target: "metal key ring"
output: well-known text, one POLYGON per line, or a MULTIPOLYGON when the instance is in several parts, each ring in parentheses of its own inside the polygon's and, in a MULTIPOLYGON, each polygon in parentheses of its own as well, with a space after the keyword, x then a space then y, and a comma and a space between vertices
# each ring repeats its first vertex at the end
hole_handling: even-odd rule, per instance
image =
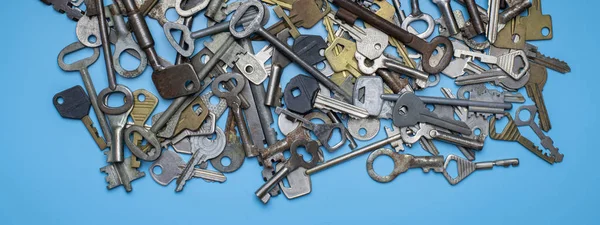
POLYGON ((517 126, 525 126, 530 124, 534 122, 533 121, 537 113, 538 108, 534 105, 530 105, 528 106, 520 106, 517 110, 515 115, 514 122, 517 126), (528 111, 530 115, 528 119, 529 120, 522 120, 520 117, 520 113, 523 111, 528 111))
POLYGON ((408 169, 408 164, 400 161, 403 155, 400 155, 389 149, 382 148, 372 152, 368 157, 366 165, 367 171, 370 177, 374 180, 378 182, 385 183, 389 182, 395 179, 398 175, 402 173, 408 169), (373 164, 376 158, 383 155, 389 156, 393 160, 394 164, 394 168, 390 174, 383 176, 376 173, 373 167, 373 164))
POLYGON ((65 47, 59 54, 58 57, 58 63, 59 67, 65 71, 79 71, 83 68, 87 68, 99 59, 100 53, 98 48, 93 48, 93 55, 87 58, 85 58, 70 64, 65 63, 64 59, 66 55, 78 51, 87 47, 79 42, 75 42, 65 47))
POLYGON ((104 113, 112 115, 121 114, 127 112, 133 105, 134 100, 133 99, 133 95, 131 91, 126 87, 122 85, 116 85, 115 89, 111 90, 110 88, 106 88, 101 91, 98 95, 98 102, 99 107, 104 113), (110 95, 115 93, 121 93, 125 95, 125 100, 123 105, 118 107, 114 107, 108 106, 108 99, 110 95))
POLYGON ((265 18, 265 10, 261 2, 255 1, 248 1, 240 6, 233 15, 230 21, 229 28, 231 34, 235 37, 239 39, 247 37, 259 30, 262 26, 264 20, 268 21, 268 18, 265 18), (246 12, 251 7, 256 7, 257 11, 256 17, 245 26, 243 30, 239 31, 236 30, 236 26, 246 12))
POLYGON ((214 79, 214 80, 211 85, 211 88, 213 92, 217 97, 224 98, 230 95, 236 95, 241 92, 245 85, 245 81, 244 77, 240 74, 236 73, 227 73, 221 75, 214 79), (235 86, 232 90, 225 92, 221 91, 219 87, 220 83, 227 81, 231 79, 234 80, 236 85, 235 86))

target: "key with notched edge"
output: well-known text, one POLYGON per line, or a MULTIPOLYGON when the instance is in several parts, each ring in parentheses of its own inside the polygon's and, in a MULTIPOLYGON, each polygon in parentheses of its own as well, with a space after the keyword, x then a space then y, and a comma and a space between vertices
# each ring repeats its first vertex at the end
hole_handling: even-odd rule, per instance
POLYGON ((87 129, 94 139, 100 150, 106 149, 107 145, 105 141, 99 134, 97 130, 93 125, 91 118, 89 116, 89 112, 91 105, 91 103, 87 95, 81 86, 78 85, 73 87, 56 94, 53 98, 53 103, 60 115, 64 118, 74 119, 78 119, 82 121, 87 129))
MULTIPOLYGON (((296 27, 300 27, 310 29, 324 17, 331 9, 328 3, 324 0, 296 0, 293 4, 290 13, 289 18, 296 27), (326 7, 324 11, 322 7, 326 7)), ((270 27, 266 29, 271 34, 275 35, 285 29, 288 25, 283 19, 270 27)))

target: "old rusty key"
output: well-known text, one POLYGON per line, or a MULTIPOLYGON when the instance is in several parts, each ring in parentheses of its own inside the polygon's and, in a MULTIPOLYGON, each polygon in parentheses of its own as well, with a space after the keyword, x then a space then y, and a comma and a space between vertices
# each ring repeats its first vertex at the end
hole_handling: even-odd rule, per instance
POLYGON ((424 40, 411 33, 380 17, 368 10, 348 0, 333 0, 332 3, 340 7, 340 11, 345 10, 352 13, 365 22, 382 31, 394 38, 398 40, 422 54, 422 61, 428 63, 423 63, 423 67, 424 71, 431 74, 435 74, 439 73, 448 66, 452 58, 453 51, 453 45, 447 37, 440 36, 436 37, 428 43, 424 40), (443 46, 445 52, 437 54, 443 54, 437 65, 431 65, 430 58, 436 51, 437 46, 443 46))

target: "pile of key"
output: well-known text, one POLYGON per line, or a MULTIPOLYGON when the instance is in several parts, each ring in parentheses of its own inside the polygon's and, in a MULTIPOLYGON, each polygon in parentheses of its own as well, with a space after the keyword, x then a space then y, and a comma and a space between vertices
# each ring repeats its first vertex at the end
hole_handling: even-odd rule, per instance
POLYGON ((274 0, 230 2, 223 0, 114 0, 106 7, 103 0, 40 0, 77 22, 76 33, 79 41, 64 48, 58 56, 58 65, 65 71, 79 71, 86 87, 76 86, 56 94, 52 100, 61 117, 82 120, 100 149, 105 151, 108 165, 100 169, 106 174, 109 189, 122 185, 128 191, 132 190, 131 182, 146 175, 139 170, 141 161, 152 163, 149 172, 156 182, 165 186, 176 179, 176 191, 181 191, 187 181, 194 177, 224 183, 226 175, 239 169, 246 158, 256 157, 263 169, 262 177, 266 182, 255 193, 263 203, 282 192, 290 199, 308 194, 311 190, 310 175, 367 153, 367 173, 377 182, 389 182, 410 168, 439 171, 453 186, 476 170, 519 165, 519 159, 511 159, 474 163, 476 151, 481 151, 488 136, 492 139, 517 142, 543 160, 551 164, 563 161, 563 156, 546 133, 552 128, 542 95, 548 68, 564 74, 571 71, 567 63, 543 55, 528 40, 550 40, 553 34, 551 17, 542 13, 540 0, 489 0, 487 11, 472 0, 456 0, 465 7, 470 19, 466 20, 461 10, 452 10, 450 0, 431 0, 437 5, 442 16, 436 19, 420 10, 418 0, 411 0, 411 14, 405 15, 398 0, 389 3, 384 0, 274 0), (145 89, 133 91, 117 83, 116 74, 128 79, 141 75, 148 65, 153 68, 152 79, 159 96, 172 102, 166 111, 152 115, 159 99, 145 89), (146 16, 158 21, 171 45, 178 54, 174 65, 157 54, 146 16), (109 86, 97 93, 87 68, 99 58, 101 45, 103 51, 109 86), (440 74, 452 78, 459 87, 457 94, 447 88, 440 88, 444 97, 420 96, 414 92, 439 84, 440 74), (393 159, 394 167, 392 174, 381 176, 373 170, 373 161, 383 154, 393 159), (465 158, 454 155, 440 156, 433 139, 456 145, 465 158), (379 133, 381 120, 393 120, 393 127, 384 127, 388 137, 359 148, 354 140, 369 141, 379 133), (93 56, 69 64, 64 63, 65 55, 85 48, 93 48, 93 56), (123 69, 119 57, 125 52, 139 59, 140 65, 134 70, 123 69), (521 106, 513 118, 508 112, 515 103, 525 103, 525 98, 516 91, 524 87, 535 105, 521 106), (433 156, 415 156, 402 153, 406 147, 418 143, 433 156), (321 21, 327 32, 327 37, 300 33, 298 28, 310 29, 321 21), (332 153, 347 144, 354 150, 326 162, 322 149, 332 153), (190 32, 195 16, 202 12, 208 19, 207 28, 190 32), (107 104, 108 96, 119 93, 125 96, 122 106, 114 107, 107 104), (523 125, 532 129, 540 140, 528 140, 518 132, 523 125), (285 66, 296 63, 306 74, 283 74, 285 66), (281 21, 267 28, 263 27, 269 18, 271 8, 281 21), (202 49, 195 55, 195 39, 211 36, 202 49), (99 135, 88 114, 91 106, 104 136, 99 135), (410 25, 413 21, 424 21, 428 26, 421 34, 410 25), (278 115, 277 128, 286 137, 278 141, 273 124, 273 111, 278 115), (179 18, 171 22, 165 17, 167 9, 175 8, 179 18), (229 107, 226 128, 216 126, 217 121, 229 107), (496 132, 496 121, 507 117, 508 123, 500 134, 496 132), (450 162, 456 162, 459 174, 453 177, 446 171, 450 162), (267 46, 255 53, 251 41, 267 41, 267 46), (384 52, 390 45, 397 49, 398 57, 384 52), (282 89, 280 82, 282 75, 292 79, 282 89), (519 114, 526 111, 530 114, 529 121, 520 120, 519 114), (179 154, 188 154, 192 157, 186 163, 179 154), (125 144, 132 154, 130 158, 125 158, 125 144), (207 170, 208 161, 218 171, 207 170), (181 37, 173 38, 174 31, 181 31, 181 37), (440 36, 431 37, 437 26, 440 36), (310 160, 305 160, 302 151, 311 156, 310 160), (85 12, 78 7, 85 3, 85 12), (214 95, 219 101, 210 101, 214 95), (541 143, 541 149, 533 141, 541 143))

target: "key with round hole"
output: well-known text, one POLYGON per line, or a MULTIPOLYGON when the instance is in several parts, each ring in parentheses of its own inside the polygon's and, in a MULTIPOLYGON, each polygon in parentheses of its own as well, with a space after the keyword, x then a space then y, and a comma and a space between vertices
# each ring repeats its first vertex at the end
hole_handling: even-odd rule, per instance
POLYGON ((280 107, 276 107, 275 113, 281 116, 282 114, 289 117, 293 118, 301 122, 302 126, 307 129, 313 131, 313 132, 321 144, 330 152, 332 152, 342 147, 346 140, 346 135, 343 135, 345 130, 344 124, 336 123, 332 123, 316 124, 305 118, 286 109, 280 107), (341 139, 339 142, 332 146, 328 143, 331 138, 336 127, 341 133, 341 139))
POLYGON ((170 66, 163 66, 158 59, 158 55, 154 47, 154 40, 147 25, 144 17, 133 0, 118 0, 123 2, 127 12, 130 23, 136 39, 141 49, 143 49, 146 54, 149 63, 154 70, 152 77, 153 82, 159 93, 164 99, 171 99, 192 94, 201 90, 200 80, 205 78, 203 77, 199 77, 193 67, 187 63, 170 66))
POLYGON ((550 151, 550 156, 555 158, 555 162, 562 162, 564 155, 560 153, 558 148, 554 146, 554 142, 549 136, 545 135, 541 128, 535 123, 535 116, 537 113, 537 107, 534 105, 529 105, 527 106, 522 106, 517 109, 515 117, 514 122, 516 126, 529 126, 541 140, 541 145, 550 151), (529 117, 527 120, 523 120, 519 115, 524 111, 529 111, 529 117))
POLYGON ((261 3, 253 1, 249 1, 239 7, 233 16, 230 22, 230 31, 235 38, 245 38, 255 33, 263 37, 285 56, 292 61, 296 62, 301 67, 314 77, 321 83, 331 90, 337 95, 341 97, 345 102, 352 102, 352 97, 337 85, 329 79, 317 69, 303 60, 284 43, 279 40, 262 27, 261 23, 265 13, 263 5, 261 3), (239 31, 236 29, 236 25, 241 18, 249 8, 254 8, 258 9, 258 15, 243 31, 239 31))
POLYGON ((243 147, 247 157, 254 157, 258 155, 258 152, 248 132, 244 115, 242 113, 240 104, 241 104, 240 99, 238 96, 244 86, 245 82, 245 78, 241 75, 236 73, 229 73, 218 76, 213 82, 211 86, 213 93, 217 96, 221 98, 225 98, 229 107, 234 113, 238 129, 242 142, 243 147), (233 80, 236 85, 233 89, 227 92, 224 92, 219 89, 220 82, 221 83, 229 80, 233 80))
POLYGON ((508 119, 508 123, 505 126, 504 130, 500 133, 496 133, 496 117, 492 117, 489 123, 490 137, 495 140, 499 140, 517 142, 528 150, 536 155, 550 164, 554 163, 556 159, 546 154, 540 149, 531 141, 525 137, 521 135, 521 134, 511 115, 509 113, 505 113, 505 117, 508 119))
POLYGON ((185 184, 187 180, 191 179, 195 174, 195 168, 196 166, 206 162, 209 160, 214 158, 221 154, 224 149, 224 145, 220 145, 213 147, 204 147, 204 145, 200 144, 203 141, 200 139, 196 142, 192 142, 192 149, 193 155, 183 169, 180 175, 176 181, 177 186, 175 191, 178 192, 182 191, 185 184))
POLYGON ((95 114, 98 121, 107 145, 110 145, 112 141, 111 130, 106 120, 105 115, 98 105, 98 100, 97 93, 88 70, 89 66, 96 62, 99 57, 100 53, 98 48, 93 48, 93 55, 89 57, 75 62, 71 64, 67 64, 64 60, 66 55, 80 50, 86 48, 84 45, 79 42, 75 42, 65 47, 59 54, 58 57, 58 64, 61 69, 65 71, 79 71, 85 87, 87 93, 88 93, 91 104, 95 114))
POLYGON ((446 23, 446 27, 448 31, 452 36, 458 34, 460 31, 455 17, 454 16, 452 8, 450 4, 450 0, 432 0, 438 7, 439 10, 444 18, 444 20, 446 23))
POLYGON ((409 25, 414 22, 417 21, 423 21, 427 23, 427 29, 422 33, 414 33, 417 37, 425 39, 432 35, 435 27, 435 21, 431 15, 423 13, 420 9, 419 2, 419 0, 411 0, 412 11, 410 15, 409 15, 403 20, 402 25, 401 27, 405 30, 407 30, 409 25))
POLYGON ((113 4, 109 7, 111 12, 115 30, 117 34, 117 41, 115 44, 115 50, 113 56, 113 62, 115 70, 117 73, 126 78, 135 78, 143 73, 147 66, 147 60, 146 55, 136 43, 133 38, 133 34, 130 32, 118 6, 113 4), (129 50, 134 51, 140 56, 140 63, 136 69, 132 70, 128 70, 122 67, 120 63, 120 58, 124 52, 129 50))
POLYGON ((369 176, 374 180, 381 183, 385 183, 390 182, 396 178, 399 175, 405 172, 411 168, 420 168, 426 173, 432 170, 439 173, 443 172, 444 168, 444 156, 415 156, 407 154, 399 154, 390 149, 382 148, 372 152, 367 159, 366 165, 369 176), (388 175, 382 176, 376 173, 373 166, 374 161, 379 157, 384 155, 389 157, 393 160, 394 164, 394 168, 392 172, 388 175))
POLYGON ((550 15, 543 15, 542 13, 541 0, 532 0, 532 6, 528 10, 528 15, 519 19, 526 25, 527 29, 526 36, 526 40, 547 40, 552 39, 553 35, 552 23, 552 19, 550 15), (544 29, 548 30, 547 34, 544 33, 544 29))
POLYGON ((536 63, 531 64, 530 72, 531 76, 526 85, 525 86, 527 93, 529 97, 535 104, 538 109, 539 121, 539 126, 543 131, 548 132, 551 128, 551 124, 548 112, 545 103, 542 92, 547 80, 547 69, 543 66, 536 63))
POLYGON ((501 55, 497 57, 490 55, 463 50, 456 49, 454 53, 454 57, 473 57, 479 59, 481 62, 489 64, 496 65, 504 71, 511 77, 516 80, 520 79, 526 74, 530 67, 529 62, 526 55, 524 51, 520 50, 514 51, 501 55), (520 71, 515 72, 515 59, 520 56, 524 64, 520 71))
POLYGON ((419 123, 427 123, 446 129, 468 135, 472 133, 471 129, 463 122, 445 118, 440 118, 426 107, 424 102, 417 96, 413 93, 405 92, 397 100, 393 110, 393 124, 398 127, 405 127, 417 125, 419 123))
POLYGON ((190 130, 194 131, 199 129, 208 115, 209 111, 206 105, 202 100, 200 96, 198 96, 183 110, 180 116, 174 131, 173 135, 176 135, 180 133, 184 130, 190 130))
MULTIPOLYGON (((153 162, 149 168, 150 174, 154 181, 161 185, 166 186, 171 182, 176 179, 182 174, 183 168, 186 164, 179 154, 173 151, 168 150, 164 152, 157 160, 153 162), (160 168, 161 172, 156 174, 155 168, 160 168)), ((221 173, 204 169, 194 168, 193 171, 192 177, 200 178, 221 183, 226 181, 226 177, 221 173)))
POLYGON ((266 204, 271 196, 267 193, 274 187, 285 177, 298 168, 303 167, 301 168, 309 169, 315 167, 322 159, 322 153, 319 148, 319 144, 315 141, 295 141, 290 148, 290 158, 284 163, 284 167, 280 170, 270 179, 265 182, 255 193, 258 198, 264 203, 266 204), (307 153, 312 157, 310 161, 306 162, 301 154, 298 153, 298 148, 304 147, 307 153))
MULTIPOLYGON (((277 93, 281 92, 280 82, 282 74, 284 69, 290 62, 287 57, 283 56, 278 50, 274 49, 272 54, 271 61, 271 75, 267 87, 267 91, 265 97, 265 105, 270 106, 276 106, 279 100, 277 98, 277 93)), ((286 42, 290 35, 287 29, 284 29, 283 31, 277 34, 277 38, 283 42, 286 42)))
POLYGON ((235 171, 239 169, 242 165, 245 159, 245 153, 241 144, 235 128, 236 127, 235 118, 233 112, 229 110, 229 114, 227 118, 225 132, 226 140, 226 144, 223 151, 220 155, 215 158, 210 160, 214 168, 219 171, 225 173, 230 173, 235 171), (230 162, 229 165, 223 165, 222 159, 228 158, 230 162))
MULTIPOLYGON (((327 1, 319 0, 297 0, 292 4, 292 8, 288 17, 292 21, 293 25, 299 28, 303 28, 310 29, 320 21, 331 9, 327 1)), ((266 29, 270 34, 274 35, 280 32, 286 28, 289 28, 287 23, 283 19, 266 29)))
POLYGON ((360 71, 366 74, 374 74, 377 70, 382 69, 387 69, 407 76, 413 78, 417 80, 426 81, 429 79, 429 74, 422 71, 405 66, 402 62, 396 59, 389 57, 384 54, 373 60, 367 58, 358 52, 354 55, 358 63, 358 67, 360 71))
POLYGON ((422 137, 429 139, 433 139, 460 146, 470 149, 479 150, 483 149, 484 144, 483 141, 475 138, 470 138, 451 133, 444 130, 425 123, 419 123, 419 129, 410 136, 407 132, 407 128, 401 128, 401 133, 403 136, 403 140, 407 143, 416 143, 422 137))
MULTIPOLYGON (((175 115, 181 106, 185 103, 188 98, 186 97, 180 97, 175 99, 158 120, 153 125, 150 130, 146 130, 146 128, 139 126, 134 126, 128 127, 125 131, 125 142, 127 146, 136 157, 146 161, 155 161, 160 155, 161 150, 162 150, 160 142, 157 135, 167 124, 173 115, 175 115), (147 153, 138 148, 128 137, 133 133, 138 133, 143 136, 152 147, 147 153)), ((234 41, 233 38, 229 38, 225 43, 198 72, 198 77, 204 78, 208 75, 219 61, 228 48, 228 46, 234 41)))
MULTIPOLYGON (((144 89, 140 89, 133 92, 134 100, 134 104, 129 116, 131 117, 134 125, 143 126, 147 123, 146 122, 150 117, 155 109, 158 103, 158 98, 148 91, 144 89)), ((141 147, 142 143, 142 137, 139 133, 134 133, 132 139, 134 143, 141 147)), ((131 166, 137 169, 140 165, 140 162, 135 155, 131 155, 131 166)))
POLYGON ((89 116, 89 112, 91 105, 90 99, 88 97, 81 86, 78 85, 60 92, 53 96, 53 103, 59 113, 63 118, 75 119, 81 120, 99 148, 101 150, 105 149, 107 145, 105 141, 99 134, 97 130, 93 125, 93 123, 89 116))
POLYGON ((445 161, 444 166, 443 175, 448 181, 451 185, 455 185, 463 180, 475 171, 485 169, 492 169, 497 166, 505 167, 506 168, 511 167, 515 167, 519 165, 519 159, 515 158, 511 159, 497 160, 493 161, 481 162, 474 163, 455 155, 448 155, 445 161), (458 171, 458 175, 454 178, 450 175, 449 175, 447 170, 449 165, 451 161, 455 161, 457 166, 458 171))

